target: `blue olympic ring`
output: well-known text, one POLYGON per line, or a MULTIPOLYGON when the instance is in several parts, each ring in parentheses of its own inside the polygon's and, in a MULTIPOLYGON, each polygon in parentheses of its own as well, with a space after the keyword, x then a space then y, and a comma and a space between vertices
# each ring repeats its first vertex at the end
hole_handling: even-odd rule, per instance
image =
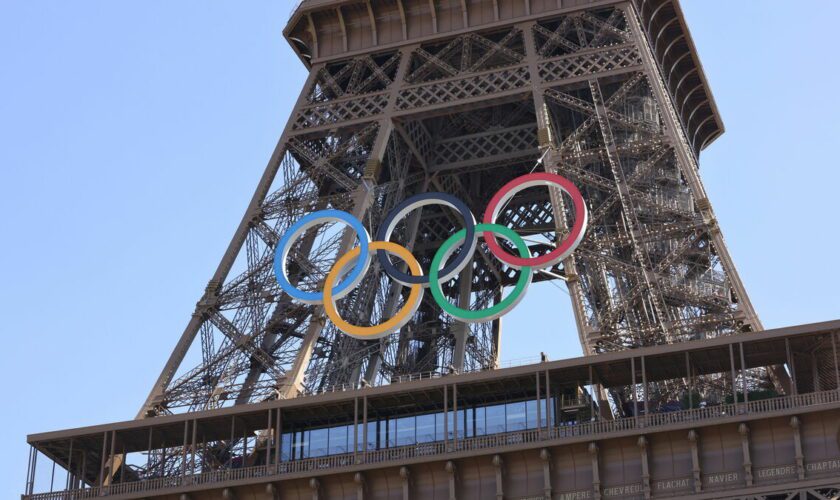
MULTIPOLYGON (((360 221, 352 215, 340 210, 329 209, 314 212, 305 216, 290 227, 283 236, 277 245, 275 252, 274 269, 278 283, 283 290, 296 300, 308 304, 323 304, 324 296, 323 292, 309 292, 303 291, 291 284, 288 278, 287 260, 293 242, 308 229, 324 222, 342 222, 355 231, 362 256, 367 255, 370 237, 367 231, 360 221)), ((360 282, 367 270, 370 262, 370 258, 360 258, 352 269, 339 284, 334 293, 335 298, 340 298, 351 292, 360 282)))

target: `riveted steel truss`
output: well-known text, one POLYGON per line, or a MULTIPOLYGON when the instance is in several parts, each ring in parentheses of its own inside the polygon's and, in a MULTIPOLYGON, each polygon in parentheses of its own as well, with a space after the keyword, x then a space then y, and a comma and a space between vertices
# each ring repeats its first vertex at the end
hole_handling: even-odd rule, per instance
MULTIPOLYGON (((538 168, 563 174, 580 186, 590 210, 590 229, 577 253, 536 280, 567 279, 583 348, 592 353, 761 329, 729 256, 698 175, 696 160, 631 3, 423 42, 314 65, 276 150, 226 254, 142 410, 141 417, 227 406, 363 384, 384 384, 401 375, 487 369, 497 366, 501 333, 499 321, 469 326, 453 322, 427 297, 413 320, 398 332, 378 341, 358 341, 338 332, 319 307, 295 303, 277 287, 273 272, 274 248, 284 230, 306 213, 325 208, 345 209, 359 218, 373 235, 387 210, 414 193, 437 190, 456 194, 479 216, 492 193, 511 179, 538 168)), ((498 219, 528 237, 534 254, 548 253, 575 216, 558 193, 527 190, 513 199, 498 219)), ((326 225, 309 231, 295 244, 289 259, 290 279, 302 289, 317 290, 337 255, 353 246, 354 234, 326 225)), ((499 263, 481 243, 469 267, 442 288, 455 304, 479 308, 500 300, 502 288, 514 282, 518 272, 499 263)), ((360 325, 375 324, 401 306, 407 291, 389 280, 374 262, 362 285, 339 303, 341 316, 360 325)), ((458 215, 432 206, 400 223, 392 239, 409 247, 426 269, 441 243, 462 226, 458 215)))

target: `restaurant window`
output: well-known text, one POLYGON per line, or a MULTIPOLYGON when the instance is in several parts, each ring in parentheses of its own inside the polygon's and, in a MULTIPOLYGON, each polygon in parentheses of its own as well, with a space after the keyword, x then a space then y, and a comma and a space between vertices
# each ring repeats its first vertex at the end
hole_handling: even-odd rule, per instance
POLYGON ((319 429, 315 430, 309 431, 308 448, 309 448, 308 455, 310 457, 319 457, 327 455, 329 452, 328 441, 329 443, 329 429, 319 429))
MULTIPOLYGON (((377 432, 378 422, 374 421, 372 422, 368 422, 367 427, 368 427, 367 436, 367 450, 374 450, 378 449, 378 439, 377 441, 378 434, 377 432)), ((365 437, 363 435, 360 440, 360 446, 362 446, 362 441, 365 437)))
POLYGON ((286 433, 282 435, 281 461, 288 461, 293 459, 292 454, 293 437, 292 433, 286 433))
POLYGON ((474 409, 475 415, 474 421, 475 431, 475 436, 481 436, 487 434, 486 417, 486 408, 482 407, 474 409))
POLYGON ((329 428, 329 455, 339 454, 349 453, 348 440, 350 427, 346 426, 340 426, 340 427, 329 428))
POLYGON ((432 442, 436 440, 436 433, 435 424, 436 420, 434 414, 428 414, 426 415, 420 415, 416 417, 416 439, 418 443, 432 442))
POLYGON ((509 432, 520 431, 525 429, 527 424, 527 407, 525 402, 519 402, 515 403, 510 403, 506 405, 506 431, 509 432))
POLYGON ((396 446, 403 446, 416 444, 416 426, 415 417, 404 417, 396 420, 396 446))
POLYGON ((486 433, 489 434, 503 433, 506 429, 506 409, 504 405, 496 405, 492 406, 486 407, 486 433))

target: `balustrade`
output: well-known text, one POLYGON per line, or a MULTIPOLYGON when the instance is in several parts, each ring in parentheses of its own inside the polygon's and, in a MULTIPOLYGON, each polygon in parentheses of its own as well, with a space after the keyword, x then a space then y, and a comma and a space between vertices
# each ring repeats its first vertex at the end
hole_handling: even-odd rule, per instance
POLYGON ((385 463, 458 452, 521 445, 587 436, 600 440, 612 433, 644 428, 650 430, 667 425, 718 419, 722 417, 755 414, 770 414, 795 408, 799 409, 840 402, 840 390, 832 390, 739 403, 733 403, 681 411, 651 414, 614 420, 606 420, 554 427, 548 430, 541 428, 461 439, 453 439, 371 451, 297 460, 278 464, 247 467, 214 471, 191 475, 157 478, 84 489, 27 495, 23 496, 23 500, 73 500, 134 493, 158 491, 188 485, 220 483, 325 470, 336 470, 362 463, 385 463))

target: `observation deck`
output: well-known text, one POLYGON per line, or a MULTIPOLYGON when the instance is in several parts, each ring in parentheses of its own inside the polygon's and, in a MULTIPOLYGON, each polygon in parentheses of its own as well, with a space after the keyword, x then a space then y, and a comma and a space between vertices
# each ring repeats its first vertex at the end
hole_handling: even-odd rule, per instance
POLYGON ((828 322, 613 353, 435 378, 421 375, 378 387, 344 388, 305 397, 30 435, 32 450, 25 500, 58 500, 95 497, 128 498, 573 498, 716 498, 764 494, 783 489, 840 487, 840 321, 828 322), (746 369, 783 365, 792 377, 791 393, 751 392, 741 374, 746 369), (632 402, 619 409, 600 396, 629 388, 632 402), (180 453, 180 467, 164 470, 155 469, 156 456, 180 453), (680 401, 659 400, 657 387, 683 387, 680 401), (695 384, 701 377, 718 384, 709 394, 695 384), (64 485, 60 491, 42 492, 43 484, 64 485), (57 469, 50 480, 43 472, 57 469), (724 395, 713 401, 704 394, 724 395))

